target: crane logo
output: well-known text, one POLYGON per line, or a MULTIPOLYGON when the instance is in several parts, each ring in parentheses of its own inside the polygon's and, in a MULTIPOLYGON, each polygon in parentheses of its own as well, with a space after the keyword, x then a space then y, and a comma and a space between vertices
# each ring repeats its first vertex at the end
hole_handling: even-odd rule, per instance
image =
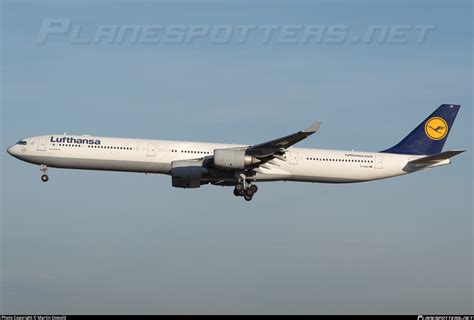
POLYGON ((439 117, 433 117, 428 120, 425 125, 425 132, 428 137, 433 140, 440 140, 446 137, 446 136, 448 132, 448 126, 445 120, 439 117))

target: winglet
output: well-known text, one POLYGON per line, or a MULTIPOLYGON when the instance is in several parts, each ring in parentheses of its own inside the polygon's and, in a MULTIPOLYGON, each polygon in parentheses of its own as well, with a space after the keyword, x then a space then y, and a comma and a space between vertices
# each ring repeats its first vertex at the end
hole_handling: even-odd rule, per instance
POLYGON ((319 130, 319 128, 321 124, 321 122, 319 121, 317 121, 315 122, 301 132, 309 133, 313 133, 319 130))

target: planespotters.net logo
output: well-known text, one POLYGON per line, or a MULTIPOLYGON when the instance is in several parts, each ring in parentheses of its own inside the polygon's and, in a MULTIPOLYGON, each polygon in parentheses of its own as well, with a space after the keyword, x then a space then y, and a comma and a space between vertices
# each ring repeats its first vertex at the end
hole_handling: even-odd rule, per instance
POLYGON ((460 315, 443 316, 433 315, 429 315, 425 316, 421 315, 418 315, 417 319, 420 320, 474 320, 474 316, 460 315))
POLYGON ((162 24, 158 21, 150 24, 84 24, 65 17, 45 18, 41 23, 36 41, 36 45, 46 45, 50 42, 64 42, 74 45, 178 45, 198 43, 206 43, 215 45, 232 44, 242 45, 246 44, 317 45, 327 44, 378 45, 386 44, 395 45, 403 45, 408 43, 423 44, 436 29, 436 25, 410 24, 373 24, 362 26, 343 24, 223 24, 216 25, 210 24, 187 25, 183 24, 162 24))
POLYGON ((2 315, 0 320, 67 320, 67 316, 65 315, 2 315))

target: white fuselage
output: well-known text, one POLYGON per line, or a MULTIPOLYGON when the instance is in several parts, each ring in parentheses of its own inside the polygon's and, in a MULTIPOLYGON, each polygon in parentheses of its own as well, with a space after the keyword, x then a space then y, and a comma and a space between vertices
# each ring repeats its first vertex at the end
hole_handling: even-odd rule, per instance
MULTIPOLYGON (((172 162, 178 160, 197 159, 213 155, 215 149, 241 147, 246 145, 177 141, 134 139, 82 136, 45 135, 24 139, 27 143, 23 145, 15 145, 9 148, 8 152, 21 160, 35 164, 59 168, 170 174, 172 162)), ((289 148, 283 159, 274 159, 260 166, 250 181, 274 181, 281 180, 311 182, 344 183, 368 181, 402 175, 410 172, 406 167, 408 161, 416 159, 422 156, 370 152, 293 148, 289 148)), ((436 165, 448 164, 448 161, 436 165)))

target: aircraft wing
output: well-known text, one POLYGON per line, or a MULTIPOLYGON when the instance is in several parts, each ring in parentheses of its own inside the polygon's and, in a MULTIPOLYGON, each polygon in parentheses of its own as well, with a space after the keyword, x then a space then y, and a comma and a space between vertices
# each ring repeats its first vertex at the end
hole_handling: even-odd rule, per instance
POLYGON ((307 128, 303 130, 286 136, 262 143, 250 146, 247 150, 246 154, 257 157, 267 157, 272 155, 276 153, 283 152, 289 147, 305 139, 314 133, 317 132, 320 126, 321 122, 316 121, 307 128))
MULTIPOLYGON (((229 149, 245 150, 245 154, 256 158, 260 161, 253 165, 254 169, 261 166, 265 167, 266 162, 272 164, 272 159, 277 158, 281 160, 286 161, 284 154, 289 147, 305 139, 314 133, 317 132, 322 122, 316 121, 304 130, 279 138, 262 143, 248 146, 249 147, 241 147, 231 148, 229 149)), ((214 155, 210 155, 202 158, 204 167, 214 167, 214 155)))

